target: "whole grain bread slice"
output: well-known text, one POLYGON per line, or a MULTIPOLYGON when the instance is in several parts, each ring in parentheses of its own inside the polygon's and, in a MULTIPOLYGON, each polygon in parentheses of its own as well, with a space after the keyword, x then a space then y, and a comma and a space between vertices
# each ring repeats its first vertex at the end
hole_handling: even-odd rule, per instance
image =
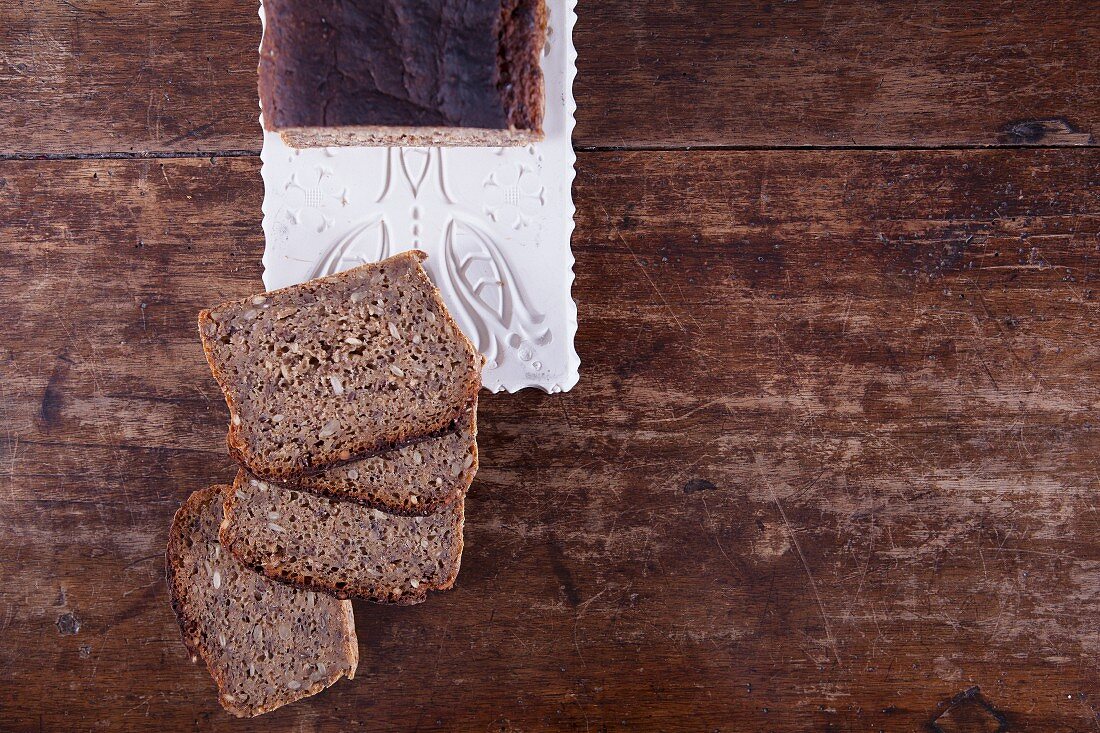
POLYGON ((442 434, 404 447, 340 465, 316 474, 303 476, 285 487, 305 490, 337 500, 352 501, 393 514, 426 516, 438 512, 466 495, 478 468, 476 406, 460 417, 453 428, 442 434))
POLYGON ((378 602, 408 605, 424 601, 428 591, 451 588, 459 571, 463 540, 464 499, 457 501, 435 514, 423 517, 393 515, 352 502, 336 501, 307 492, 286 488, 248 476, 242 469, 225 499, 224 518, 220 533, 221 543, 245 565, 273 579, 344 598, 357 597, 378 602))
POLYGON ((427 255, 415 249, 381 261, 291 287, 226 303, 200 313, 199 324, 204 351, 229 407, 231 418, 227 441, 231 454, 255 476, 284 482, 352 460, 385 451, 442 430, 471 407, 479 389, 483 359, 455 323, 420 263, 427 255))
POLYGON ((317 693, 344 677, 353 678, 358 662, 358 648, 350 602, 276 583, 242 566, 218 541, 226 485, 194 492, 173 517, 166 554, 167 583, 184 642, 194 662, 202 657, 219 689, 219 701, 227 711, 239 717, 252 717, 317 693))

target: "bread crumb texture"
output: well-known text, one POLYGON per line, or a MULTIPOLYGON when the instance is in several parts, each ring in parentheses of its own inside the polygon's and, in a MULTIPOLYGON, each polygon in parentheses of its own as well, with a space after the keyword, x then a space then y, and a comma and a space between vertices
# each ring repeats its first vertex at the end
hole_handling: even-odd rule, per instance
POLYGON ((221 531, 222 542, 244 563, 272 578, 344 597, 359 597, 380 602, 410 604, 424 601, 428 591, 451 588, 458 573, 461 556, 464 501, 460 500, 430 516, 397 516, 347 501, 333 501, 305 491, 284 488, 249 476, 241 470, 226 501, 226 518, 221 531))
POLYGON ((292 488, 300 488, 336 499, 355 501, 390 513, 424 515, 432 514, 466 495, 479 466, 476 439, 476 406, 461 416, 454 426, 441 434, 404 447, 352 462, 294 480, 292 488))
POLYGON ((231 413, 229 440, 231 451, 255 475, 276 480, 299 477, 355 458, 368 456, 445 429, 471 407, 479 388, 483 360, 454 322, 420 264, 425 255, 413 250, 336 275, 221 305, 200 314, 200 331, 211 368, 223 390, 231 413))

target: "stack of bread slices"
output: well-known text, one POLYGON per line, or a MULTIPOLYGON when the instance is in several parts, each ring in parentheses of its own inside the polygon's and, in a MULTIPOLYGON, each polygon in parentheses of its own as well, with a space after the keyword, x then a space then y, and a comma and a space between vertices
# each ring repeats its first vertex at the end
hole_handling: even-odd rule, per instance
POLYGON ((476 410, 483 360, 453 320, 420 263, 426 255, 415 250, 333 276, 219 305, 200 314, 199 325, 205 353, 230 409, 229 452, 241 466, 231 486, 217 486, 194 493, 174 517, 167 554, 169 587, 186 644, 195 660, 202 656, 218 686, 222 705, 237 716, 257 715, 319 691, 344 676, 354 677, 357 649, 349 597, 402 605, 423 602, 429 591, 451 588, 461 560, 465 496, 477 469, 476 410))

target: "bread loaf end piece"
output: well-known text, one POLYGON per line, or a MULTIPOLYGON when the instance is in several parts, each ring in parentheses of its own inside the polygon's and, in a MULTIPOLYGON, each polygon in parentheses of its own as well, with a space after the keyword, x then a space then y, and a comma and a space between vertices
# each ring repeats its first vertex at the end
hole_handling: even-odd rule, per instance
POLYGON ((414 146, 462 145, 469 146, 525 145, 543 139, 545 92, 541 64, 547 31, 547 11, 544 0, 375 0, 369 3, 346 0, 264 0, 266 26, 260 51, 258 86, 264 126, 295 147, 355 145, 414 146))

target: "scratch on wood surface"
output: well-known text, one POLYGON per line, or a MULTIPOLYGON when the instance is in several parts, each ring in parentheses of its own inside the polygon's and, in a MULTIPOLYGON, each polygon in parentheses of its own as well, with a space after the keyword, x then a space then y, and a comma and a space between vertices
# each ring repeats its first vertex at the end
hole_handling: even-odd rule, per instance
POLYGON ((124 592, 121 597, 126 597, 136 592, 144 591, 154 585, 162 583, 163 579, 159 577, 153 578, 153 580, 146 584, 138 587, 132 588, 124 592))
POLYGON ((1010 271, 1016 271, 1037 270, 1042 271, 1054 269, 1070 269, 1067 267, 1051 265, 1046 263, 1039 263, 1037 264, 1029 264, 997 265, 995 266, 983 265, 980 269, 984 271, 1005 270, 1010 271))
POLYGON ((15 485, 16 487, 16 468, 18 460, 19 436, 7 431, 6 438, 10 455, 10 460, 8 468, 9 488, 9 499, 16 500, 15 485))
POLYGON ((563 395, 557 395, 558 399, 556 400, 562 411, 566 424, 570 431, 574 430, 572 424, 568 410, 566 406, 566 401, 563 395))
POLYGON ((661 301, 679 329, 685 333, 689 332, 676 315, 662 292, 657 286, 635 253, 633 249, 624 236, 616 229, 615 234, 623 243, 645 278, 661 301))
POLYGON ((827 614, 814 578, 799 542, 774 489, 761 469, 755 452, 752 452, 754 463, 757 467, 758 474, 767 488, 791 539, 792 544, 795 548, 804 570, 822 618, 826 635, 837 663, 842 664, 837 643, 831 629, 827 614))
MULTIPOLYGON (((681 303, 686 303, 687 299, 679 282, 675 281, 673 283, 676 287, 680 295, 681 303)), ((697 328, 701 328, 701 324, 688 309, 685 314, 695 325, 697 328)))
POLYGON ((0 632, 6 631, 10 626, 16 615, 16 610, 14 605, 10 605, 5 612, 3 620, 0 624, 0 632))
POLYGON ((714 522, 704 497, 700 497, 707 517, 709 527, 708 528, 712 538, 724 558, 729 566, 733 571, 736 577, 740 578, 744 575, 727 553, 714 529, 714 522))
POLYGON ((869 542, 868 550, 862 570, 855 595, 856 599, 860 597, 874 552, 875 509, 872 503, 869 519, 870 527, 867 535, 869 542))
POLYGON ((157 553, 145 556, 132 561, 122 568, 122 573, 137 565, 152 559, 163 558, 164 556, 164 552, 159 552, 157 553))
MULTIPOLYGON (((580 622, 586 614, 591 604, 610 590, 611 586, 605 584, 605 587, 591 597, 580 603, 577 607, 573 625, 573 636, 574 646, 583 666, 587 666, 579 644, 579 640, 578 627, 580 622)), ((612 599, 612 603, 621 603, 622 599, 629 593, 632 583, 629 583, 626 587, 621 589, 616 599, 612 599)))
MULTIPOLYGON (((668 482, 671 487, 676 487, 685 475, 693 471, 696 466, 706 460, 713 460, 722 456, 706 453, 701 453, 696 459, 689 463, 684 465, 675 473, 669 477, 668 482)), ((721 440, 721 435, 712 439, 700 447, 700 450, 704 450, 714 443, 721 440)))
POLYGON ((90 678, 93 682, 95 680, 102 651, 106 645, 107 639, 113 629, 113 626, 108 626, 100 638, 92 668, 90 678))
POLYGON ((155 92, 150 90, 149 99, 146 111, 146 132, 150 131, 153 127, 153 118, 152 120, 155 96, 155 92))
POLYGON ((849 322, 852 299, 851 295, 848 295, 845 303, 845 310, 842 323, 841 338, 846 338, 849 322))
POLYGON ((676 415, 666 418, 643 418, 641 422, 653 424, 663 423, 682 420, 702 410, 715 405, 726 405, 725 398, 718 398, 697 406, 680 415, 676 415))
POLYGON ((1075 561, 1078 559, 1073 553, 1067 552, 1052 552, 1014 547, 1004 548, 1006 547, 989 548, 990 552, 1002 553, 1029 554, 1057 558, 1063 560, 1070 560, 1075 561))
POLYGON ((79 6, 69 0, 61 0, 61 3, 77 12, 92 14, 102 18, 109 18, 108 14, 102 11, 85 8, 79 6))
POLYGON ((986 303, 980 286, 977 286, 975 292, 976 300, 988 319, 992 322, 999 336, 1002 343, 1015 362, 1031 375, 1036 381, 1041 388, 1045 389, 1045 385, 1042 379, 1017 353, 1014 348, 1010 345, 1009 340, 1002 327, 999 319, 993 317, 986 303))

